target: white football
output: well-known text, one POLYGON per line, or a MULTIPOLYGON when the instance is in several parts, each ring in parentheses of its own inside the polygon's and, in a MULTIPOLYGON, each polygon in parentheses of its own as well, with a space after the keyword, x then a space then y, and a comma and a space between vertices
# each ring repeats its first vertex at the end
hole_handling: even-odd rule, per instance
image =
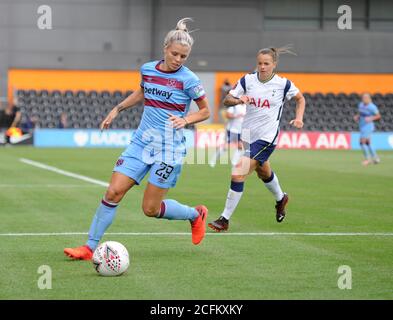
POLYGON ((122 274, 128 269, 130 261, 129 260, 129 255, 127 249, 121 243, 114 241, 107 241, 102 243, 98 246, 94 252, 92 260, 94 266, 97 272, 102 276, 117 276, 122 274))

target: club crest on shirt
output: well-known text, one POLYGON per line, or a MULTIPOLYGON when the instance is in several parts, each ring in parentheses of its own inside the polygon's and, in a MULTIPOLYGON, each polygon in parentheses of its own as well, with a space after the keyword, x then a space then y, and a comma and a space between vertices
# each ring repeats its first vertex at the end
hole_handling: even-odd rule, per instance
POLYGON ((178 81, 175 79, 168 79, 167 84, 167 86, 171 87, 176 88, 178 84, 178 81))

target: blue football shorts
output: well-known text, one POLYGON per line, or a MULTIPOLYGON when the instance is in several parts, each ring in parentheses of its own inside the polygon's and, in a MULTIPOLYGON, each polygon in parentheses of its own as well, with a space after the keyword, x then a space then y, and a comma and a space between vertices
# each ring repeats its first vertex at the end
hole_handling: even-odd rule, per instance
POLYGON ((372 129, 374 128, 362 128, 360 131, 360 138, 363 139, 370 139, 371 136, 374 130, 372 129))
POLYGON ((114 167, 113 172, 118 172, 123 174, 134 180, 139 185, 149 171, 150 171, 149 182, 150 183, 158 187, 167 189, 175 187, 176 183, 181 172, 184 154, 177 154, 176 156, 172 153, 168 152, 166 157, 163 150, 155 153, 144 148, 136 144, 131 143, 118 159, 114 167))
POLYGON ((250 144, 244 143, 245 155, 244 153, 245 156, 255 160, 259 161, 260 165, 263 165, 264 162, 267 161, 275 149, 276 145, 273 144, 262 140, 258 140, 250 144))

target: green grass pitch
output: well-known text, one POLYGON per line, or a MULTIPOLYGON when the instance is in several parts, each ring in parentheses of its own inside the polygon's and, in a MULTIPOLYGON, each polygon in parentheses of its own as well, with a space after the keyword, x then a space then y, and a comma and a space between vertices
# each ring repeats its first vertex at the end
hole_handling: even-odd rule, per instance
MULTIPOLYGON (((271 159, 272 165, 290 199, 287 218, 281 225, 275 221, 274 199, 255 174, 247 180, 243 197, 231 221, 230 230, 227 234, 214 234, 210 229, 201 245, 193 246, 190 235, 106 235, 103 239, 119 241, 128 248, 132 262, 127 273, 117 278, 105 278, 97 275, 91 263, 86 261, 70 261, 63 253, 63 247, 85 244, 86 235, 21 236, 22 233, 50 233, 87 232, 96 208, 105 190, 103 187, 28 165, 18 160, 23 157, 75 173, 108 182, 113 166, 122 149, 35 149, 31 147, 0 148, 0 299, 259 299, 393 299, 393 152, 380 152, 382 164, 365 167, 361 167, 362 153, 355 151, 322 151, 276 150, 271 159), (40 276, 37 269, 42 265, 48 265, 52 272, 52 289, 39 289, 37 284, 40 276), (341 265, 350 266, 352 273, 352 289, 338 289, 340 275, 337 271, 341 265), (279 233, 385 233, 385 235, 285 235, 279 233), (274 235, 251 235, 246 233, 268 233, 278 233, 274 235)), ((218 217, 224 205, 230 179, 230 166, 220 165, 213 169, 206 165, 188 165, 184 166, 178 185, 167 196, 189 205, 205 204, 209 209, 209 221, 218 217)), ((108 232, 156 233, 160 232, 177 233, 190 231, 189 222, 160 220, 145 217, 140 209, 145 183, 132 189, 122 201, 115 220, 108 232)))

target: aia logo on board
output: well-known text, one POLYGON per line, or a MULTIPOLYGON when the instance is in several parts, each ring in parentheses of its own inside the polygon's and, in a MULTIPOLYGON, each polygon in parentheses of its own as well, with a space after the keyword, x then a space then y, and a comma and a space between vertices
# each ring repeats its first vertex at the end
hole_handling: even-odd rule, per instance
POLYGON ((116 166, 120 166, 124 163, 124 159, 118 159, 116 163, 116 166))

